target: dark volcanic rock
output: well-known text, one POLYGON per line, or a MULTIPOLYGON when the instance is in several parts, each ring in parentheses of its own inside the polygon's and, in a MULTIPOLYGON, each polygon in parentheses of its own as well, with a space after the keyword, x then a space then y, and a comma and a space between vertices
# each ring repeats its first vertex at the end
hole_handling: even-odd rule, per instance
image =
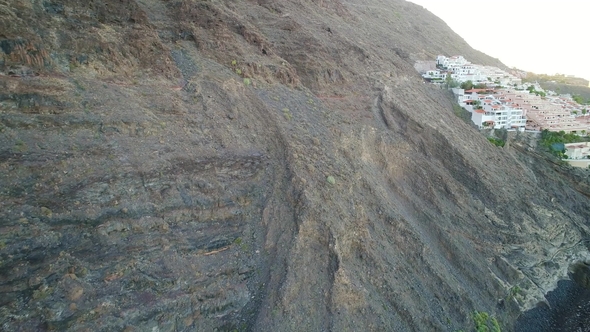
MULTIPOLYGON (((402 1, 243 1, 143 0, 111 1, 24 1, 0 2, 0 326, 7 331, 173 331, 340 331, 430 331, 470 329, 473 311, 488 311, 509 331, 522 310, 533 308, 567 275, 569 265, 588 259, 589 175, 546 160, 533 151, 523 137, 513 138, 508 148, 497 148, 454 115, 447 92, 424 84, 413 68, 413 60, 431 58, 439 53, 461 54, 478 63, 501 65, 497 61, 473 50, 441 21, 416 5, 402 1)), ((579 324, 573 313, 568 322, 579 324)))
POLYGON ((517 321, 515 325, 515 331, 526 332, 532 332, 553 331, 557 332, 582 331, 590 331, 590 290, 582 287, 571 281, 563 280, 558 283, 557 288, 547 294, 547 303, 540 304, 539 306, 526 312, 517 321))

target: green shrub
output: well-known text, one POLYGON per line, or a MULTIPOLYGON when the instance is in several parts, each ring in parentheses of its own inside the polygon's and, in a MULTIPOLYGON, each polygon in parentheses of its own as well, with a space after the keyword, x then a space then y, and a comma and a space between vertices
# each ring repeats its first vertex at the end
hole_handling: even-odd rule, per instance
POLYGON ((485 312, 481 312, 475 311, 472 316, 475 326, 476 332, 502 332, 498 322, 496 318, 492 316, 485 312))
POLYGON ((505 141, 501 139, 493 137, 488 137, 488 141, 489 141, 493 144, 499 147, 504 147, 505 143, 505 141))
POLYGON ((282 110, 283 114, 288 121, 290 121, 291 120, 293 116, 291 112, 288 108, 283 108, 282 110))
POLYGON ((552 132, 544 129, 541 133, 540 145, 546 148, 554 155, 558 157, 563 159, 565 155, 565 150, 563 144, 571 143, 584 142, 590 139, 587 137, 581 136, 571 133, 565 133, 564 131, 556 132, 552 132))
POLYGON ((587 140, 582 137, 572 133, 565 133, 564 131, 556 132, 549 131, 545 128, 541 133, 541 145, 548 147, 555 143, 565 143, 563 144, 583 142, 587 140))
POLYGON ((509 293, 507 297, 508 300, 510 300, 514 298, 522 292, 521 288, 519 286, 515 285, 516 286, 512 286, 509 290, 509 293))

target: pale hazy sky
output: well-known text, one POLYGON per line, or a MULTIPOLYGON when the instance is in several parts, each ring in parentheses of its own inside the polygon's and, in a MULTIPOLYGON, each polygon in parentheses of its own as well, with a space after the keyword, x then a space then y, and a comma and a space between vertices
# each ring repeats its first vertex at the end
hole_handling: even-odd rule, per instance
POLYGON ((575 75, 590 80, 590 0, 555 0, 551 1, 501 0, 482 1, 466 0, 408 0, 424 7, 443 20, 458 34, 466 40, 472 47, 500 60, 508 66, 538 73, 575 75))

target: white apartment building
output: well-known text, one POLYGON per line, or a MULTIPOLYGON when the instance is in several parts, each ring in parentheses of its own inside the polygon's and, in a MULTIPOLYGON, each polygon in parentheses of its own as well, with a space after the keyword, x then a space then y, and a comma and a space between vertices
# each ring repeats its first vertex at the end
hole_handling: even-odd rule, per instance
POLYGON ((422 76, 423 78, 431 80, 445 80, 447 75, 447 73, 443 71, 437 70, 429 70, 422 74, 422 76))
POLYGON ((503 70, 496 67, 473 64, 467 60, 462 56, 457 56, 447 57, 443 55, 439 55, 436 61, 437 65, 441 66, 451 73, 451 78, 461 83, 467 81, 471 81, 475 84, 481 83, 490 84, 497 82, 501 85, 505 86, 523 83, 521 79, 503 70))
POLYGON ((573 166, 587 168, 590 164, 590 142, 582 142, 580 143, 573 143, 565 144, 565 150, 566 148, 565 154, 569 157, 565 160, 573 166))
POLYGON ((510 103, 506 103, 502 100, 498 99, 495 95, 489 94, 477 94, 482 90, 473 90, 466 92, 460 89, 453 89, 457 95, 459 105, 472 113, 471 121, 481 129, 486 128, 490 128, 499 129, 503 128, 510 129, 516 129, 521 131, 525 131, 526 121, 523 109, 514 107, 510 103))
POLYGON ((437 58, 437 64, 441 66, 449 69, 453 67, 459 67, 461 66, 470 63, 462 56, 455 56, 447 57, 443 55, 439 55, 437 58))
POLYGON ((472 121, 481 129, 487 127, 491 127, 495 129, 499 129, 503 128, 508 129, 516 129, 521 131, 525 131, 526 119, 523 115, 523 111, 518 109, 513 109, 494 100, 484 104, 482 109, 474 109, 472 113, 472 121))

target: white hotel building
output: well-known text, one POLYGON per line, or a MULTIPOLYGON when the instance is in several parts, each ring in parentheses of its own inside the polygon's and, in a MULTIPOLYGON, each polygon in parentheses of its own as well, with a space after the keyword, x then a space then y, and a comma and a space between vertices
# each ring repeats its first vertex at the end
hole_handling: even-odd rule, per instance
POLYGON ((526 118, 523 113, 523 109, 514 107, 498 99, 494 95, 488 94, 477 94, 484 91, 475 89, 465 91, 462 89, 452 89, 458 98, 459 105, 472 113, 471 121, 481 129, 486 128, 490 128, 499 129, 503 128, 508 129, 515 129, 521 131, 525 131, 526 122, 526 118))

